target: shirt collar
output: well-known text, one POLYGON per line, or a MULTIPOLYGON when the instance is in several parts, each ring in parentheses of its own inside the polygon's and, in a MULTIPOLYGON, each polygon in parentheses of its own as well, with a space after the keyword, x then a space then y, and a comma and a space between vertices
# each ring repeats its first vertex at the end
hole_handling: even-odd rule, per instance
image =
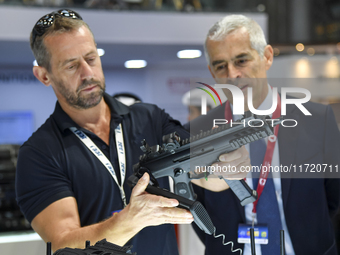
MULTIPOLYGON (((272 89, 270 85, 268 83, 268 91, 265 99, 264 100, 257 109, 258 110, 267 110, 271 108, 272 104, 272 89)), ((236 115, 232 117, 234 120, 241 119, 244 117, 241 115, 236 115)), ((233 106, 234 105, 230 104, 231 110, 233 113, 233 106)), ((272 115, 273 114, 270 114, 270 118, 272 115)))
MULTIPOLYGON (((263 102, 261 104, 257 109, 260 110, 267 110, 271 108, 272 104, 272 90, 271 85, 270 87, 268 83, 268 90, 267 95, 263 102)), ((271 113, 270 116, 272 115, 271 113)))
MULTIPOLYGON (((64 112, 64 111, 61 107, 58 101, 57 100, 54 112, 52 115, 53 118, 60 129, 63 132, 71 127, 81 128, 64 112)), ((119 118, 123 115, 127 115, 130 111, 129 107, 120 102, 112 97, 108 94, 104 92, 104 100, 109 107, 111 111, 111 117, 119 118)))

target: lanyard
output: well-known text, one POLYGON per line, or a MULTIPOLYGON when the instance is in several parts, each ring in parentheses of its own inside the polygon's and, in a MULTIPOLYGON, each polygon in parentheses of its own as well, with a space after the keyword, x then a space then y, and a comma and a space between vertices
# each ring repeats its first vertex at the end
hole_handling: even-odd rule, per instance
MULTIPOLYGON (((253 203, 253 208, 252 212, 256 214, 256 207, 259 199, 262 193, 268 177, 269 173, 269 171, 263 171, 265 165, 266 169, 270 169, 270 167, 272 160, 275 146, 278 134, 279 126, 280 125, 278 125, 274 127, 274 135, 268 137, 267 147, 264 159, 262 164, 261 171, 257 188, 258 199, 254 202, 253 203)), ((281 102, 279 94, 278 93, 277 106, 272 116, 272 119, 276 119, 280 117, 281 115, 281 102)), ((232 119, 232 115, 231 111, 230 104, 229 102, 226 102, 225 109, 225 119, 228 120, 228 121, 232 119)))
POLYGON ((118 186, 120 190, 122 200, 124 204, 124 207, 126 207, 126 196, 123 187, 125 176, 126 162, 124 145, 123 132, 121 124, 116 127, 115 131, 116 145, 118 157, 118 162, 120 170, 121 178, 121 184, 120 186, 115 172, 113 167, 111 163, 98 147, 94 143, 85 133, 72 126, 70 129, 84 144, 101 162, 106 168, 118 186))

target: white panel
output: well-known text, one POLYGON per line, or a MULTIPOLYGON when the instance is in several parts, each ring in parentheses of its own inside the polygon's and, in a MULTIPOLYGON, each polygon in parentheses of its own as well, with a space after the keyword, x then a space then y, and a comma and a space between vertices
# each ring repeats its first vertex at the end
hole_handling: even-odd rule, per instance
POLYGON ((16 233, 12 232, 7 234, 3 233, 0 236, 0 248, 1 254, 6 254, 10 255, 15 254, 36 255, 40 255, 46 254, 46 245, 42 239, 36 233, 32 232, 21 232, 16 233))

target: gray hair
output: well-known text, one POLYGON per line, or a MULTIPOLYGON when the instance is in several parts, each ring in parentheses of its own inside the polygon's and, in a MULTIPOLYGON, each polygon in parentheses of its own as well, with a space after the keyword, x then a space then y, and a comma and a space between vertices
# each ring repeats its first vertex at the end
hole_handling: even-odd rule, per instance
POLYGON ((214 24, 210 29, 207 35, 204 45, 204 50, 206 59, 210 65, 210 60, 209 55, 207 51, 207 43, 208 39, 210 40, 219 41, 223 40, 226 36, 236 30, 241 28, 245 28, 249 35, 251 46, 253 49, 257 51, 261 58, 264 56, 264 50, 267 44, 262 28, 254 20, 242 15, 229 15, 214 24))

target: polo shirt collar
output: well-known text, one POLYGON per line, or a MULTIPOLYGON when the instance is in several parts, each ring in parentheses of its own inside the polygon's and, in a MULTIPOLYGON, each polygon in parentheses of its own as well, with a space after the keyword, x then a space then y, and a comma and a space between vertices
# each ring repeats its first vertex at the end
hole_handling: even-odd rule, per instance
MULTIPOLYGON (((52 116, 56 122, 56 123, 62 132, 63 132, 71 127, 81 128, 64 112, 64 111, 61 107, 58 101, 57 100, 54 112, 52 116)), ((111 118, 115 115, 119 115, 120 116, 128 114, 130 111, 129 107, 120 102, 112 97, 108 94, 104 92, 104 100, 107 104, 109 107, 111 111, 111 118)))
POLYGON ((106 93, 104 95, 104 99, 105 101, 108 105, 111 111, 111 113, 115 113, 122 116, 128 114, 130 111, 129 107, 126 105, 113 98, 113 97, 106 93))

